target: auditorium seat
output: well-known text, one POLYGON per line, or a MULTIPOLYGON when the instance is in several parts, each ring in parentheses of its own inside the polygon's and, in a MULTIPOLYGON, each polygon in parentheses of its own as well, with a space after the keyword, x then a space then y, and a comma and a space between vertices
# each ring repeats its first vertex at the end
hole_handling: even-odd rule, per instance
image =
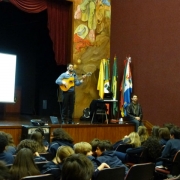
POLYGON ((52 174, 45 174, 41 175, 39 175, 27 176, 20 179, 22 180, 54 180, 54 178, 52 174))
POLYGON ((39 153, 40 156, 45 157, 47 161, 51 161, 53 158, 52 154, 50 152, 46 152, 44 153, 39 153))
POLYGON ((133 148, 133 145, 131 144, 119 144, 115 150, 116 151, 117 151, 121 152, 126 153, 126 150, 129 148, 133 148))

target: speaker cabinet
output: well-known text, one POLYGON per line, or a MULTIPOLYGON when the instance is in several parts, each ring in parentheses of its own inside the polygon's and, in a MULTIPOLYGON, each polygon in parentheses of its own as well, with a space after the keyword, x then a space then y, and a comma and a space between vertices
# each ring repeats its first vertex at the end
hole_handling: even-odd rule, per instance
POLYGON ((40 127, 43 128, 44 132, 44 137, 49 143, 50 141, 50 126, 36 126, 22 125, 22 129, 21 140, 26 139, 30 139, 32 132, 33 134, 35 130, 40 127))

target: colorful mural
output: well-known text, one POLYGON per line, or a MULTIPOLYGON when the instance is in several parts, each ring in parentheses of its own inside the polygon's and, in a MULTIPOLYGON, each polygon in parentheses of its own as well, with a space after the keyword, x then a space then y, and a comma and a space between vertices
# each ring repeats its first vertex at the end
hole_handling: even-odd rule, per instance
POLYGON ((74 117, 80 117, 84 108, 88 107, 93 99, 99 99, 99 94, 97 90, 97 85, 99 74, 99 69, 100 63, 102 59, 108 59, 110 56, 110 35, 111 13, 111 7, 110 0, 72 0, 74 3, 73 24, 74 28, 73 35, 73 62, 75 70, 79 77, 83 74, 90 72, 93 74, 89 77, 87 77, 83 85, 76 88, 76 93, 75 112, 74 117))

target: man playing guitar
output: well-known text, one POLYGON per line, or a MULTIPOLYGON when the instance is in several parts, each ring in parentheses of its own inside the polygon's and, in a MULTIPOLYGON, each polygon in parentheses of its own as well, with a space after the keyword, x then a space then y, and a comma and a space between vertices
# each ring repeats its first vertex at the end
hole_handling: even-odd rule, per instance
POLYGON ((61 90, 63 91, 62 96, 63 94, 62 110, 61 114, 62 116, 61 123, 64 124, 66 123, 66 120, 68 120, 67 124, 74 124, 73 120, 73 116, 75 100, 75 85, 78 86, 82 84, 84 79, 86 78, 86 75, 83 75, 81 79, 82 80, 79 80, 75 72, 72 64, 68 64, 67 67, 67 71, 63 73, 57 78, 55 82, 59 85, 61 90))

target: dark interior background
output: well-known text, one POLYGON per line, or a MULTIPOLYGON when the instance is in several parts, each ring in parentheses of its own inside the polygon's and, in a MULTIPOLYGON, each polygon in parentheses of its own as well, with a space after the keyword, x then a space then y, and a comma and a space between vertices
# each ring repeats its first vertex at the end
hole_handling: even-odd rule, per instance
POLYGON ((180 28, 180 1, 174 0, 134 0, 136 1, 128 0, 112 0, 112 16, 111 39, 111 60, 116 53, 118 60, 119 77, 122 77, 123 71, 123 61, 129 54, 132 58, 131 68, 133 77, 133 93, 138 95, 144 114, 144 119, 155 125, 161 125, 167 122, 170 122, 180 126, 180 112, 179 108, 180 102, 179 94, 180 84, 180 28))
POLYGON ((60 115, 59 107, 59 103, 57 101, 57 91, 58 87, 55 83, 56 78, 63 72, 66 70, 66 66, 57 66, 54 58, 54 54, 52 48, 52 43, 49 34, 47 26, 47 12, 45 11, 38 13, 27 13, 20 10, 10 3, 0 2, 0 52, 13 54, 17 55, 16 82, 16 87, 21 87, 21 114, 46 116, 47 115, 60 115), (47 100, 47 108, 43 110, 43 100, 47 100))
MULTIPOLYGON (((137 94, 143 109, 144 115, 144 120, 148 120, 155 125, 160 125, 169 122, 180 125, 180 112, 179 108, 180 100, 179 96, 180 82, 180 49, 180 13, 179 9, 180 5, 180 1, 174 0, 145 0, 138 0, 134 1, 130 0, 111 0, 112 9, 111 42, 111 60, 116 55, 118 59, 118 66, 119 76, 118 85, 121 82, 123 73, 123 61, 129 54, 132 58, 131 68, 133 77, 133 93, 137 94)), ((59 113, 59 105, 57 101, 57 87, 55 80, 61 72, 66 70, 66 66, 57 66, 54 58, 54 54, 52 48, 52 43, 49 37, 47 26, 47 11, 36 14, 29 14, 21 11, 9 3, 0 2, 0 52, 17 54, 17 62, 16 85, 22 88, 21 114, 25 114, 54 115, 59 113), (47 100, 47 109, 42 109, 42 104, 43 100, 47 100)))

